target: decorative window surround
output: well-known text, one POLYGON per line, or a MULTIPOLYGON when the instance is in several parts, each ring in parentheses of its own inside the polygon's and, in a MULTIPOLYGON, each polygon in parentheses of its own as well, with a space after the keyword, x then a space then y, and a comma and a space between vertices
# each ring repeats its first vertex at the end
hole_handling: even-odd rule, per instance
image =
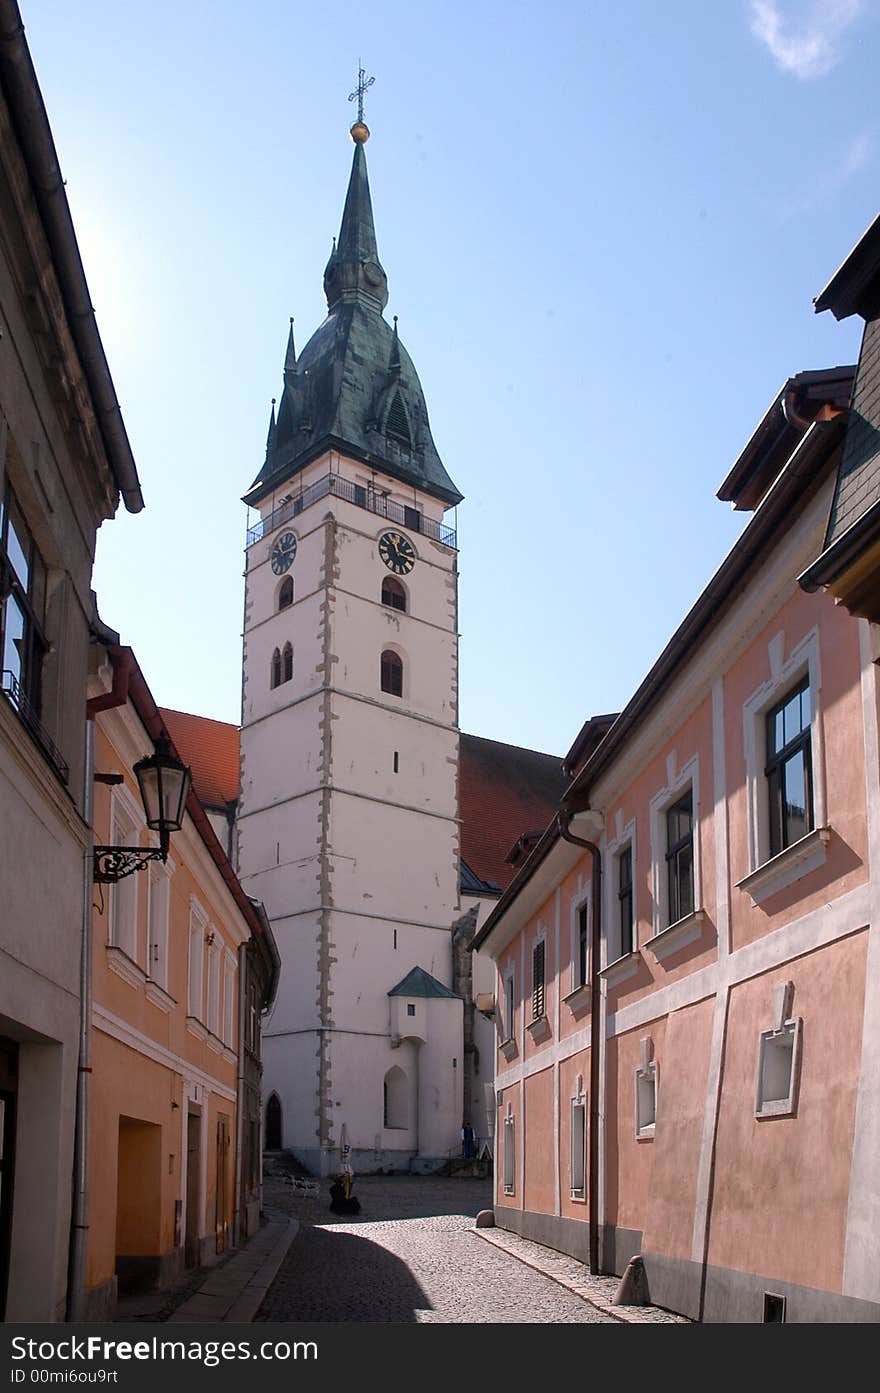
POLYGON ((643 959, 640 951, 636 948, 633 952, 615 960, 601 970, 600 975, 608 987, 613 987, 628 979, 636 974, 643 959))
POLYGON ((784 889, 823 864, 826 858, 826 848, 831 839, 831 828, 825 826, 816 828, 789 846, 737 883, 737 888, 749 894, 753 904, 757 906, 772 895, 784 889))
POLYGON ((762 1032, 759 1041, 755 1103, 755 1117, 761 1119, 796 1116, 800 1076, 802 1020, 791 1015, 795 984, 787 982, 775 988, 774 997, 774 1023, 771 1028, 762 1032))
MULTIPOLYGON (((743 724, 747 803, 749 819, 749 875, 738 885, 751 893, 747 883, 751 875, 769 864, 770 832, 767 782, 765 774, 766 752, 765 715, 803 676, 809 679, 811 710, 810 730, 814 831, 819 832, 827 829, 823 731, 819 698, 821 690, 818 628, 812 628, 794 647, 786 661, 784 657, 784 635, 780 631, 771 640, 767 648, 770 677, 753 692, 743 705, 743 724)), ((790 884, 816 867, 803 864, 784 884, 790 884)), ((792 849, 786 848, 771 860, 777 862, 792 849)), ((774 892, 768 889, 764 898, 774 892)))
POLYGON ((576 1093, 570 1103, 570 1197, 572 1201, 583 1203, 587 1202, 587 1188, 586 1184, 587 1170, 587 1135, 586 1098, 583 1087, 583 1075, 578 1075, 576 1081, 576 1093))
POLYGON ((205 1041, 209 1033, 207 1029, 201 1022, 191 1015, 187 1015, 186 1020, 186 1027, 187 1031, 198 1039, 205 1041))
POLYGON ((216 1053, 221 1055, 224 1051, 224 1046, 223 1041, 212 1032, 210 1030, 207 1034, 207 1043, 209 1048, 216 1053))
POLYGON ((634 1072, 635 1136, 638 1141, 653 1140, 655 1133, 655 1127, 657 1103, 657 1064, 653 1057, 653 1042, 651 1037, 646 1037, 640 1040, 640 1065, 634 1072))
POLYGON ((145 994, 148 1000, 164 1013, 168 1014, 177 1004, 176 1000, 156 982, 148 978, 145 985, 145 994))
POLYGON ((619 922, 619 902, 617 896, 617 856, 630 845, 632 851, 633 893, 633 923, 632 932, 633 954, 638 953, 638 915, 636 902, 637 882, 637 864, 636 821, 634 817, 624 824, 622 810, 618 809, 615 818, 614 837, 605 843, 603 861, 604 901, 603 908, 605 928, 605 951, 608 958, 606 969, 633 955, 621 953, 619 922))
POLYGON ((644 946, 659 962, 698 939, 701 933, 706 917, 705 910, 697 909, 652 937, 644 946))
POLYGON ((529 1022, 526 1027, 534 1043, 539 1044, 551 1036, 552 1032, 550 1023, 545 1014, 529 1022))
POLYGON ((106 949, 107 964, 110 969, 124 980, 134 987, 143 986, 147 981, 147 975, 139 965, 121 948, 114 945, 108 945, 106 949))
POLYGON ((503 1190, 506 1195, 514 1195, 515 1188, 515 1119, 512 1113, 512 1104, 507 1102, 507 1113, 504 1119, 503 1144, 503 1190))
POLYGON ((667 869, 666 812, 690 787, 692 791, 693 902, 696 907, 702 905, 701 862, 700 850, 701 810, 699 791, 699 758, 696 754, 676 773, 676 753, 673 749, 666 758, 667 783, 650 800, 650 815, 652 862, 653 938, 657 938, 664 930, 676 926, 669 924, 667 869))

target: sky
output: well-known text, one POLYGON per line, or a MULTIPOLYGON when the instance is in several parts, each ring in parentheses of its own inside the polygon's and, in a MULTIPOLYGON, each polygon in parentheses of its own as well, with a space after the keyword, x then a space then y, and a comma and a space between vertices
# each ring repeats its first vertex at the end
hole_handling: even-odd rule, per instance
POLYGON ((237 723, 240 717, 245 493, 263 463, 270 399, 279 394, 289 315, 301 348, 326 315, 321 276, 340 220, 353 149, 348 135, 359 61, 376 80, 367 93, 368 161, 378 244, 400 333, 421 378, 438 452, 465 500, 446 520, 457 526, 460 552, 460 725, 470 733, 563 754, 588 716, 623 707, 746 523, 714 494, 788 376, 857 360, 861 322, 814 314, 812 302, 877 213, 880 130, 876 93, 880 0, 667 0, 543 0, 308 5, 277 0, 78 0, 19 0, 56 144, 96 313, 147 505, 101 526, 94 579, 102 617, 132 645, 158 703, 237 723))

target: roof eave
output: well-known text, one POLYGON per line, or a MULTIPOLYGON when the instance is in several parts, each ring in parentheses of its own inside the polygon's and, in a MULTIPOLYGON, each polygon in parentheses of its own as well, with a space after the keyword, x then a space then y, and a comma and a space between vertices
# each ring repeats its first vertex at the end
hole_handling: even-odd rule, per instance
POLYGON ((137 513, 144 507, 139 478, 94 313, 50 125, 24 33, 20 12, 14 0, 0 0, 0 61, 4 90, 49 246, 70 329, 92 399, 94 412, 112 474, 127 511, 137 513))
POLYGON ((857 313, 868 319, 880 310, 880 215, 878 215, 821 292, 813 301, 816 314, 829 309, 838 321, 857 313))

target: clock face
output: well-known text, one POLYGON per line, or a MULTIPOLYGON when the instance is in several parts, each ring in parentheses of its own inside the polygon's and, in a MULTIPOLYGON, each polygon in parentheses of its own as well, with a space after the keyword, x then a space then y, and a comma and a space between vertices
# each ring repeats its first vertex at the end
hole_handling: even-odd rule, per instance
POLYGON ((271 569, 277 575, 281 575, 289 569, 295 558, 297 547, 297 540, 293 533, 288 531, 282 534, 276 541, 272 548, 271 555, 271 569))
POLYGON ((380 557, 386 566, 396 574, 401 575, 411 572, 415 563, 415 552, 413 546, 403 534, 393 531, 382 533, 378 544, 380 557))

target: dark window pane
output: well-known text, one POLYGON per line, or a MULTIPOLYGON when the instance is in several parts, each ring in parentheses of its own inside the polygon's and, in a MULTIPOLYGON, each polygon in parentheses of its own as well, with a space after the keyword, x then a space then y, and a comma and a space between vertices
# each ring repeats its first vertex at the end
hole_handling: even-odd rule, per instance
POLYGON ((806 775, 803 752, 799 751, 784 765, 786 841, 788 845, 805 835, 808 829, 807 822, 806 775))
POLYGON ((579 914, 579 932, 578 981, 581 986, 587 982, 588 972, 588 945, 589 941, 588 928, 588 906, 585 904, 580 907, 579 914))
POLYGON ((14 596, 9 596, 5 607, 4 628, 3 657, 2 665, 3 670, 11 672, 17 681, 22 681, 23 642, 25 625, 24 614, 14 596))

